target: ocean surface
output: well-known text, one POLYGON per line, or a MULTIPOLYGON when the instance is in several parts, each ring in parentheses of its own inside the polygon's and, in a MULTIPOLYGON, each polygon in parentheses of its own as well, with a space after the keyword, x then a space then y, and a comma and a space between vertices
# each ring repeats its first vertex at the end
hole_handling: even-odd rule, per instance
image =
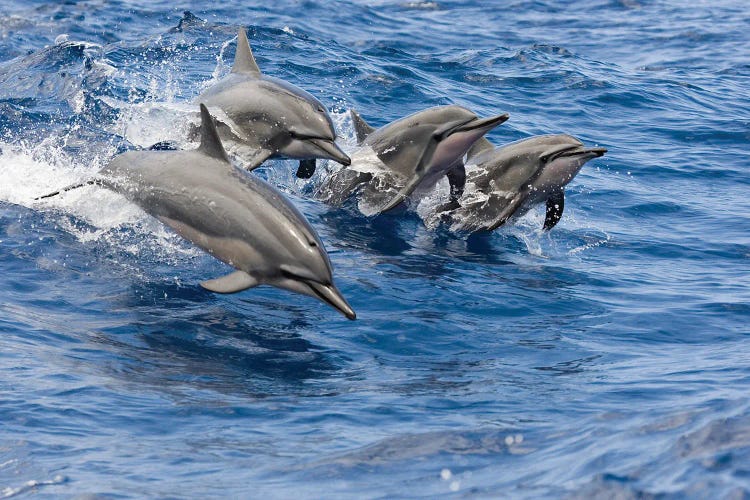
POLYGON ((746 1, 586 0, 580 2, 444 0, 217 2, 0 0, 0 498, 394 498, 749 498, 750 486, 750 9, 746 1), (283 190, 316 228, 329 251, 337 284, 359 315, 354 323, 312 298, 264 287, 222 297, 200 289, 198 282, 228 273, 229 268, 194 247, 117 195, 92 186, 39 202, 34 197, 89 177, 120 152, 175 138, 196 116, 195 96, 231 70, 238 26, 245 26, 261 69, 310 91, 328 106, 347 152, 356 149, 349 108, 377 126, 430 106, 457 103, 485 116, 507 112, 512 118, 488 135, 496 146, 536 134, 569 133, 609 153, 588 163, 568 187, 565 214, 556 228, 543 233, 541 208, 490 234, 468 236, 425 227, 417 212, 368 219, 349 207, 332 208, 313 199, 327 166, 307 182, 294 178, 295 162, 276 160, 256 172, 283 190))

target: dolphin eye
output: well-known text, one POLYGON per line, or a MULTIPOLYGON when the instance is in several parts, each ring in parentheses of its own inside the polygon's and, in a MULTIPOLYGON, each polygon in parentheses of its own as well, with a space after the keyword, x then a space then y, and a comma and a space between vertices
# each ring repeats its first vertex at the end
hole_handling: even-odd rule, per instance
POLYGON ((321 113, 325 113, 325 110, 323 106, 322 105, 318 105, 317 110, 317 111, 321 113))
POLYGON ((309 243, 310 247, 317 247, 317 243, 314 241, 310 241, 309 243))

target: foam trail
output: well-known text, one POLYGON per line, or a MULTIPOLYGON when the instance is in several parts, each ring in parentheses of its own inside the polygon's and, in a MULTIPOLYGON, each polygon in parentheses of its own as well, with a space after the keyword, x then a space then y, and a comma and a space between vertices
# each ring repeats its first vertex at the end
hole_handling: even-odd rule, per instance
POLYGON ((105 97, 105 102, 116 109, 120 109, 119 117, 114 123, 104 128, 109 132, 125 138, 133 145, 145 148, 162 141, 171 141, 184 148, 192 147, 190 133, 192 127, 199 124, 198 106, 190 103, 160 102, 152 101, 134 104, 127 103, 105 97))
POLYGON ((55 218, 58 226, 73 235, 81 242, 103 241, 138 255, 143 248, 143 238, 154 240, 144 246, 162 248, 163 256, 171 259, 174 253, 196 255, 199 251, 182 242, 180 238, 119 194, 95 185, 87 185, 40 201, 35 198, 73 184, 84 183, 92 178, 109 156, 93 157, 90 164, 85 165, 76 161, 59 148, 43 143, 33 148, 0 143, 0 168, 4 181, 0 186, 0 200, 46 213, 55 218), (119 234, 117 230, 128 227, 138 236, 119 234))

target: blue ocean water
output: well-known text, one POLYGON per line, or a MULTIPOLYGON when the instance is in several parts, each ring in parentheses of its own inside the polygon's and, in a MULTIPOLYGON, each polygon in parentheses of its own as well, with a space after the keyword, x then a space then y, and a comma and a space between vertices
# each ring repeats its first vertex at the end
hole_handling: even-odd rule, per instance
POLYGON ((0 401, 0 498, 31 496, 53 498, 296 497, 744 498, 750 495, 750 57, 750 8, 742 1, 684 3, 673 0, 498 1, 310 0, 245 3, 0 0, 0 401), (355 148, 347 109, 355 108, 375 126, 433 105, 458 103, 486 116, 508 111, 512 118, 488 135, 498 145, 539 133, 569 133, 610 152, 588 163, 568 188, 564 219, 550 233, 541 233, 542 211, 529 213, 514 226, 470 237, 425 228, 416 213, 373 219, 316 202, 311 195, 323 171, 310 181, 295 180, 293 162, 275 160, 259 173, 284 190, 320 233, 333 262, 337 283, 360 317, 353 323, 311 298, 264 287, 225 297, 205 292, 196 284, 228 270, 116 195, 91 186, 42 203, 33 197, 91 176, 117 152, 171 138, 191 117, 193 97, 230 70, 238 25, 246 26, 261 69, 312 92, 331 109, 344 146, 355 148))

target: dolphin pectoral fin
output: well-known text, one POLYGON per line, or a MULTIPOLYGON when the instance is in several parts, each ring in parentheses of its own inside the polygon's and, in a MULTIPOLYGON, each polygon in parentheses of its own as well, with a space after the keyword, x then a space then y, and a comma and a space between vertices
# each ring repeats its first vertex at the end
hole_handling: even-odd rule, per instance
POLYGON ((395 208, 406 200, 410 194, 414 191, 423 178, 424 177, 420 175, 412 178, 412 180, 389 202, 378 211, 378 214, 386 212, 395 208))
POLYGON ((463 196, 466 180, 466 173, 464 163, 460 163, 446 174, 450 187, 450 198, 452 203, 457 205, 459 199, 463 196))
POLYGON ((234 63, 231 72, 234 73, 245 73, 260 76, 261 72, 253 56, 246 33, 245 29, 241 27, 238 33, 237 48, 236 50, 234 63))
POLYGON ((251 171, 259 167, 268 159, 273 155, 273 151, 266 149, 259 149, 252 156, 249 160, 249 163, 245 167, 246 171, 251 171))
POLYGON ((543 228, 546 231, 550 230, 558 223, 562 216, 564 209, 564 190, 560 189, 552 193, 546 202, 546 213, 543 228))
POLYGON ((233 293, 257 286, 260 284, 258 280, 247 273, 239 270, 222 277, 201 282, 200 285, 204 288, 213 292, 226 294, 233 293))
POLYGON ((521 206, 527 198, 528 192, 527 190, 516 195, 510 202, 491 223, 482 228, 487 231, 491 231, 506 223, 521 206))
POLYGON ((296 177, 302 179, 308 179, 312 177, 315 171, 316 167, 316 159, 303 159, 305 160, 300 160, 298 169, 296 173, 296 177))
POLYGON ((354 126, 357 142, 358 144, 362 144, 368 135, 370 135, 375 129, 371 126, 360 116, 358 112, 351 108, 350 113, 354 126))
POLYGON ((494 148, 493 144, 485 137, 480 137, 469 150, 467 154, 467 160, 471 159, 479 154, 484 153, 482 152, 493 150, 494 148))

